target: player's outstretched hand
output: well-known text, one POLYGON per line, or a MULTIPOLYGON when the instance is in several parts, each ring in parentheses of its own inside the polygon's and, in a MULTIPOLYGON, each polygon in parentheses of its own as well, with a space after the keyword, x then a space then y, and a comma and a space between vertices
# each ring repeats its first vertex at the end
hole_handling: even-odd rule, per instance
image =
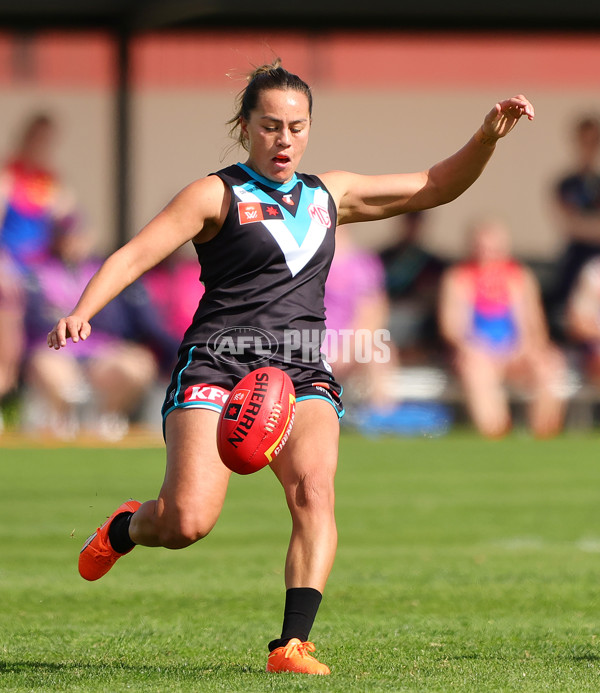
POLYGON ((84 320, 76 315, 72 315, 65 318, 61 318, 52 330, 48 334, 47 341, 49 348, 59 349, 66 346, 68 337, 75 343, 80 340, 86 340, 91 332, 91 326, 89 322, 84 320))
POLYGON ((522 116, 526 116, 529 120, 533 120, 535 114, 533 106, 524 95, 518 95, 517 96, 498 102, 486 116, 481 129, 484 135, 488 137, 497 139, 505 136, 511 131, 522 116))

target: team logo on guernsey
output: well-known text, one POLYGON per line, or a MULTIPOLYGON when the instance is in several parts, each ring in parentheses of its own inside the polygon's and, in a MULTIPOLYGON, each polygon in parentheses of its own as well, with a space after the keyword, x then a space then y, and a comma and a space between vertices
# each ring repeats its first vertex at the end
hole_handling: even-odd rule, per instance
POLYGON ((245 202, 238 202, 238 208, 239 224, 254 223, 269 220, 284 219, 283 213, 279 205, 275 203, 245 202))
POLYGON ((321 206, 310 204, 308 208, 308 211, 312 220, 318 223, 327 228, 331 227, 331 221, 330 216, 327 210, 321 206))

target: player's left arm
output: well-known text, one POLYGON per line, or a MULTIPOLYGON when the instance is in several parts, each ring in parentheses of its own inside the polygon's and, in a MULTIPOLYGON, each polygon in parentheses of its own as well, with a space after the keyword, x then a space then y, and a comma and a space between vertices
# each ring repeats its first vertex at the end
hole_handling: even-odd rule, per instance
POLYGON ((522 116, 532 120, 534 116, 533 106, 522 94, 497 103, 486 116, 480 128, 459 151, 424 171, 415 173, 368 176, 340 171, 331 171, 321 176, 337 203, 339 224, 382 219, 408 212, 431 208, 452 201, 472 185, 482 172, 494 151, 497 141, 511 131, 522 116))

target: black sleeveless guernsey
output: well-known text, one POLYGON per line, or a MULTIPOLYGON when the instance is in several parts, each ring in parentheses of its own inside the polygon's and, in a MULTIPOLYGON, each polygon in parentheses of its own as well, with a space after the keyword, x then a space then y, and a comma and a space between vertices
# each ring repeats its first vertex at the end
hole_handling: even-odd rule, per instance
POLYGON ((199 407, 220 410, 224 399, 217 392, 229 391, 246 374, 258 367, 275 366, 287 372, 296 388, 297 399, 322 398, 332 403, 341 417, 343 409, 339 398, 341 391, 320 351, 325 326, 324 287, 334 253, 337 212, 332 197, 317 176, 296 173, 288 183, 279 184, 262 177, 243 164, 236 164, 215 173, 230 190, 230 206, 221 230, 208 242, 195 245, 201 268, 201 277, 205 290, 191 324, 184 336, 163 409, 164 416, 177 407, 199 407))

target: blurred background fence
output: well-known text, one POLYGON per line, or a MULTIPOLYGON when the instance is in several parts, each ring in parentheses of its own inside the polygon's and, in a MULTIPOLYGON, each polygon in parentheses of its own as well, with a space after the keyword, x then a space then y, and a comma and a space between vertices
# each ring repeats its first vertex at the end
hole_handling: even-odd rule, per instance
MULTIPOLYGON (((511 142, 500 148, 491 167, 473 189, 452 205, 432 211, 425 244, 446 255, 460 256, 465 226, 473 215, 500 211, 514 231, 516 253, 533 258, 552 259, 563 242, 549 203, 550 187, 571 161, 571 125, 582 113, 596 111, 600 81, 600 38, 595 35, 534 34, 403 31, 258 31, 220 29, 153 33, 132 37, 130 44, 130 90, 126 141, 118 137, 123 124, 117 119, 118 45, 109 33, 44 31, 0 34, 0 96, 3 105, 0 151, 8 152, 24 121, 34 109, 52 112, 61 129, 57 165, 66 181, 74 187, 93 228, 99 249, 111 250, 121 237, 128 238, 185 184, 239 158, 239 150, 230 151, 225 122, 232 114, 232 101, 250 67, 281 55, 287 68, 303 76, 315 89, 315 108, 312 141, 303 163, 306 170, 348 169, 367 173, 420 170, 455 150, 478 126, 482 116, 498 98, 524 92, 534 103, 539 114, 534 127, 519 128, 511 142), (119 156, 127 155, 126 199, 118 197, 119 156), (126 229, 120 228, 118 204, 126 204, 126 229)), ((394 221, 384 221, 357 231, 370 245, 381 245, 394 231, 394 221)))

